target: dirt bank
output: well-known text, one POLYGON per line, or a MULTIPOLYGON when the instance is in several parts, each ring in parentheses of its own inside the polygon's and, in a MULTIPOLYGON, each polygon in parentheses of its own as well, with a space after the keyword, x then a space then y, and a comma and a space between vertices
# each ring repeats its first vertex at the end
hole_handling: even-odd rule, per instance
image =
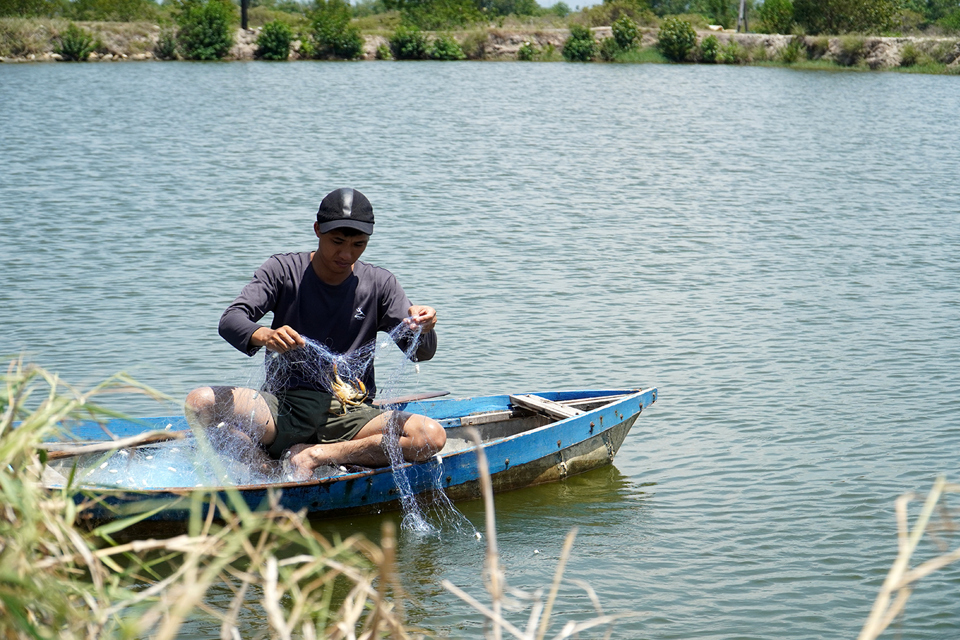
MULTIPOLYGON (((742 63, 782 60, 791 43, 802 59, 834 62, 846 66, 858 66, 881 69, 931 62, 960 70, 960 41, 956 38, 878 37, 805 37, 794 40, 794 36, 737 33, 721 30, 699 32, 700 41, 712 34, 718 39, 730 61, 742 63)), ((570 32, 564 29, 511 30, 488 28, 454 34, 470 59, 515 60, 519 49, 526 42, 540 50, 559 53, 570 32)), ((23 62, 56 61, 61 57, 54 52, 57 36, 68 26, 66 21, 2 19, 0 23, 0 62, 23 62)), ((100 49, 90 55, 89 61, 114 62, 156 59, 155 49, 162 28, 148 23, 79 23, 103 43, 100 49)), ((228 60, 253 60, 259 29, 238 30, 228 60)), ((365 35, 364 58, 373 60, 379 46, 388 44, 383 35, 365 35)), ((657 29, 642 29, 642 47, 655 47, 657 40, 657 29)), ((596 40, 611 37, 610 27, 593 28, 596 40)), ((294 43, 291 59, 298 59, 298 43, 294 43)))

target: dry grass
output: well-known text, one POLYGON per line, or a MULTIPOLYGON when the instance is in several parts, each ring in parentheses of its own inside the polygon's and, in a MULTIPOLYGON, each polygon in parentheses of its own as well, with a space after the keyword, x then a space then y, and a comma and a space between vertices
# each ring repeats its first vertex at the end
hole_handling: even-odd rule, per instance
POLYGON ((898 554, 878 594, 870 615, 857 640, 874 640, 903 612, 915 585, 922 578, 960 559, 960 547, 950 550, 951 537, 960 530, 957 523, 958 511, 948 507, 946 503, 947 494, 960 492, 960 485, 948 483, 940 476, 927 496, 911 531, 908 520, 908 503, 924 497, 909 493, 900 496, 895 503, 898 528, 898 554), (911 560, 921 540, 925 534, 934 540, 942 554, 929 559, 911 569, 911 560))

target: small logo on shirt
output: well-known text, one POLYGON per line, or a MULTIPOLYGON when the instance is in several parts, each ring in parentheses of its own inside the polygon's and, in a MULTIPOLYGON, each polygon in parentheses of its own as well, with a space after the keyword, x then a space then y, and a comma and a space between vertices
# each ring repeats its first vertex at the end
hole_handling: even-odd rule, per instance
POLYGON ((365 315, 361 307, 357 307, 354 317, 354 318, 361 321, 365 319, 365 315))

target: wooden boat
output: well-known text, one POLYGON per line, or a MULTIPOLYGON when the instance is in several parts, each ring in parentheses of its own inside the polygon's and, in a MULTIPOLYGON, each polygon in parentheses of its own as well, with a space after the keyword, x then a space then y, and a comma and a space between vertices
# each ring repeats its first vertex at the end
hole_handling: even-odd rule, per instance
MULTIPOLYGON (((638 416, 658 398, 656 388, 641 390, 564 391, 454 399, 435 399, 399 404, 400 409, 433 417, 446 428, 448 439, 444 449, 426 462, 402 464, 395 473, 404 473, 413 494, 431 493, 441 487, 452 501, 479 498, 480 492, 476 448, 467 431, 477 429, 488 461, 494 491, 507 491, 550 482, 610 464, 638 416)), ((331 475, 302 482, 281 482, 265 484, 243 484, 233 487, 251 509, 263 505, 271 489, 281 491, 280 504, 292 510, 306 509, 311 516, 338 516, 396 510, 401 506, 397 481, 392 468, 342 468, 331 475)), ((188 519, 192 493, 220 492, 226 501, 227 487, 181 487, 169 486, 131 489, 102 483, 84 487, 81 494, 96 501, 94 508, 85 510, 86 517, 97 521, 125 517, 133 513, 149 513, 148 520, 181 521, 188 519)), ((190 434, 183 417, 112 420, 105 426, 115 438, 132 437, 159 429, 176 436, 190 434)), ((76 463, 99 464, 105 454, 93 452, 50 461, 49 485, 55 487, 69 477, 76 463)), ((81 444, 104 440, 104 428, 90 422, 72 425, 71 433, 81 444)), ((146 445, 157 451, 171 443, 146 445)))

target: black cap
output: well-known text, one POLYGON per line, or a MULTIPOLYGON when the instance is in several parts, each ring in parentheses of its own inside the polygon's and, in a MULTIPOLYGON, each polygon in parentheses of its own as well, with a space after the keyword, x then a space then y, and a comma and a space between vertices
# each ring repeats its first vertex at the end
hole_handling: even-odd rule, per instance
POLYGON ((369 235, 373 234, 374 222, 374 217, 372 205, 362 193, 352 188, 341 188, 331 192, 324 197, 320 205, 317 215, 320 233, 325 233, 338 228, 348 227, 369 235))

